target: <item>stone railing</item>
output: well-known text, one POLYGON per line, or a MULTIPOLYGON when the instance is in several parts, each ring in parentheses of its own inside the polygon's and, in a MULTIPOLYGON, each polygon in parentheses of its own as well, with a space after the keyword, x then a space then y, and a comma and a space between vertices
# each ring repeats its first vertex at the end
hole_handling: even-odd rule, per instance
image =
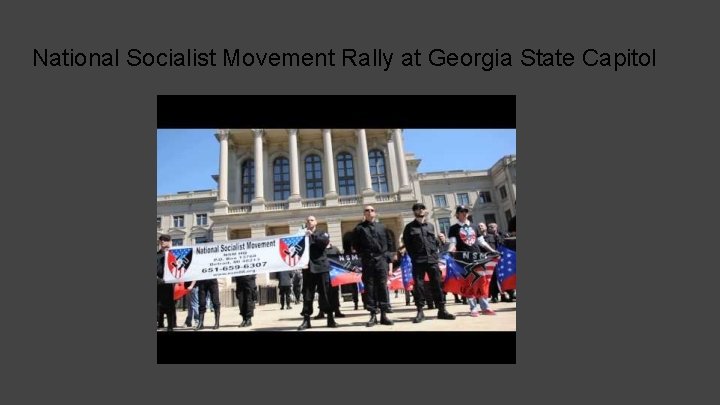
POLYGON ((360 197, 357 195, 353 195, 351 196, 339 196, 338 201, 338 205, 352 205, 359 204, 360 202, 360 197))
POLYGON ((289 202, 287 201, 275 201, 271 202, 267 202, 265 205, 265 210, 268 211, 278 211, 285 210, 289 209, 289 202))
POLYGON ((228 208, 228 213, 232 214, 241 213, 250 213, 251 211, 252 206, 249 202, 245 204, 240 204, 230 205, 228 208))
POLYGON ((398 195, 394 193, 383 193, 381 194, 376 194, 375 198, 377 202, 394 202, 399 201, 398 199, 398 195))
POLYGON ((315 198, 311 199, 303 199, 302 202, 302 207, 305 208, 314 208, 321 207, 325 206, 325 199, 323 198, 315 198))

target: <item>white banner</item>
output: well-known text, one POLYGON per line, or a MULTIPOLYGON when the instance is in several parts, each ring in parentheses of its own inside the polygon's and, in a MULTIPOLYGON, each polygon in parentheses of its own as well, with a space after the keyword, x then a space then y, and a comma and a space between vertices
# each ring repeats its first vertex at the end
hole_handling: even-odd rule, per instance
POLYGON ((197 280, 212 279, 300 269, 308 267, 309 258, 309 245, 308 238, 304 235, 295 234, 229 241, 188 246, 171 247, 165 254, 165 262, 164 279, 166 283, 173 283, 197 280))

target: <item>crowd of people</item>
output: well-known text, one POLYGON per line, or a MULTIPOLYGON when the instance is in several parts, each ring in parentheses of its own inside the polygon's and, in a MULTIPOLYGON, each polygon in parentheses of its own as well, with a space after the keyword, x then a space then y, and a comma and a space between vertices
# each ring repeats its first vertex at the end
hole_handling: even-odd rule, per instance
MULTIPOLYGON (((417 203, 412 206, 414 220, 406 225, 397 248, 391 235, 382 223, 377 220, 377 212, 371 204, 363 207, 363 220, 353 230, 351 238, 344 247, 345 253, 357 254, 361 261, 364 292, 359 295, 356 283, 353 289, 354 309, 358 310, 358 294, 362 300, 364 309, 369 312, 369 318, 365 325, 369 327, 395 324, 388 315, 392 310, 387 282, 392 275, 391 267, 398 269, 406 255, 411 260, 414 285, 412 296, 417 312, 411 322, 420 323, 426 320, 424 309, 438 309, 437 320, 455 320, 455 315, 447 311, 441 270, 439 266, 441 253, 448 252, 496 253, 501 245, 514 247, 516 231, 515 217, 509 222, 508 234, 499 230, 497 224, 472 223, 467 206, 458 206, 455 211, 457 223, 450 227, 447 235, 437 231, 432 223, 427 221, 427 210, 424 204, 417 203)), ((292 304, 298 305, 302 302, 302 322, 297 329, 302 330, 312 328, 311 320, 326 319, 326 327, 337 328, 336 318, 346 317, 340 310, 340 288, 331 286, 328 256, 341 253, 330 241, 330 234, 318 229, 316 216, 306 217, 304 232, 309 242, 309 266, 301 270, 277 272, 273 275, 278 281, 281 310, 292 310, 292 304), (318 300, 318 314, 313 318, 315 296, 318 300)), ((209 306, 215 315, 213 329, 219 329, 220 305, 217 279, 209 279, 185 283, 189 291, 186 298, 189 302, 185 326, 201 330, 205 328, 205 314, 209 306)), ((172 331, 177 325, 172 284, 164 284, 163 277, 165 252, 172 246, 170 235, 161 235, 159 239, 160 249, 157 253, 157 303, 158 329, 165 328, 164 321, 167 317, 167 330, 172 331)), ((488 295, 462 296, 454 295, 455 302, 469 305, 470 316, 495 315, 489 303, 516 300, 515 290, 502 292, 494 272, 488 295)), ((251 326, 257 294, 256 275, 234 277, 239 308, 243 320, 239 327, 251 326)), ((406 305, 410 305, 410 295, 406 293, 406 305)))

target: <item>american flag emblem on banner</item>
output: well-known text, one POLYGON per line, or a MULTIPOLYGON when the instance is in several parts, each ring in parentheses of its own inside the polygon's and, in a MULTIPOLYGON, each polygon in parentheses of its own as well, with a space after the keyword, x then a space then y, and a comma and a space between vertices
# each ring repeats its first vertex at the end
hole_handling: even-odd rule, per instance
POLYGON ((305 235, 301 236, 297 236, 284 238, 280 238, 279 248, 281 257, 284 262, 290 266, 296 266, 301 259, 305 248, 305 235))
POLYGON ((171 249, 168 251, 166 263, 167 263, 167 267, 170 272, 174 277, 179 279, 183 277, 184 274, 187 270, 191 262, 192 258, 192 248, 179 248, 177 249, 171 249))

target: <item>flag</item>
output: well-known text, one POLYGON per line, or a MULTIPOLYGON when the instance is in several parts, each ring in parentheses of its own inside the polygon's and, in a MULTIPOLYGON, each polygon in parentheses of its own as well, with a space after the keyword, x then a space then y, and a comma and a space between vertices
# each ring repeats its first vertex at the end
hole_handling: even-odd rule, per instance
POLYGON ((331 285, 334 287, 345 284, 351 284, 360 282, 362 274, 359 268, 355 266, 351 269, 347 269, 333 260, 329 260, 330 268, 330 273, 331 285))
POLYGON ((403 289, 404 285, 403 280, 402 270, 400 267, 395 269, 392 268, 392 264, 390 264, 390 269, 393 275, 388 278, 388 288, 393 291, 396 290, 403 289))
POLYGON ((173 300, 177 300, 181 298, 189 292, 190 290, 185 288, 184 283, 180 282, 182 283, 175 283, 174 287, 173 296, 173 300))
POLYGON ((489 295, 489 289, 490 283, 494 269, 499 260, 499 257, 489 257, 483 254, 468 254, 468 252, 459 252, 454 255, 450 254, 443 255, 446 261, 446 277, 443 289, 445 292, 449 292, 461 295, 467 297, 478 297, 487 298, 489 295))
POLYGON ((500 246, 498 250, 502 255, 502 257, 497 268, 498 273, 497 278, 501 286, 501 290, 504 291, 516 289, 516 252, 510 249, 500 246))
POLYGON ((405 291, 410 291, 413 289, 414 281, 412 274, 412 263, 409 255, 405 254, 402 258, 400 264, 402 275, 402 280, 405 291))
POLYGON ((181 279, 192 261, 192 248, 176 248, 174 249, 169 249, 167 253, 166 262, 168 270, 176 279, 181 279))
POLYGON ((290 266, 296 266, 301 259, 305 248, 305 236, 293 236, 295 237, 280 238, 279 249, 282 260, 290 266))

